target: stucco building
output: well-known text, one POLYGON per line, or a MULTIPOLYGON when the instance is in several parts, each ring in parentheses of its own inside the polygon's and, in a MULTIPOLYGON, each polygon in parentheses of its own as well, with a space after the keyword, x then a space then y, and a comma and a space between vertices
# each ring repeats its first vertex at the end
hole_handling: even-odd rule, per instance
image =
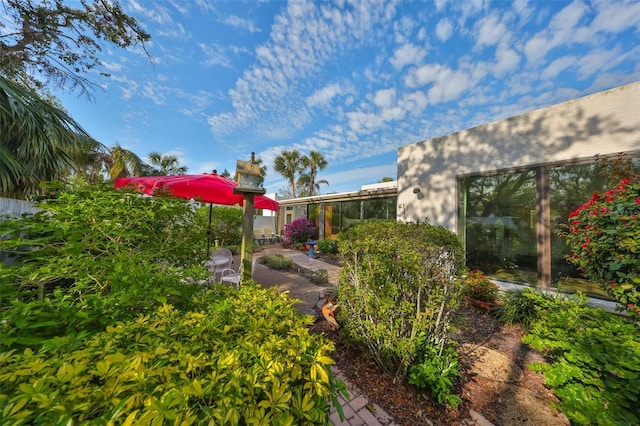
POLYGON ((612 178, 610 167, 621 158, 638 167, 640 160, 640 82, 609 90, 503 120, 398 148, 397 197, 397 219, 403 221, 425 221, 446 227, 459 234, 465 245, 468 266, 480 268, 496 279, 545 287, 558 286, 567 289, 580 289, 596 295, 601 293, 597 286, 580 279, 575 270, 564 260, 568 250, 557 234, 570 212, 589 198, 592 192, 606 189, 612 178))

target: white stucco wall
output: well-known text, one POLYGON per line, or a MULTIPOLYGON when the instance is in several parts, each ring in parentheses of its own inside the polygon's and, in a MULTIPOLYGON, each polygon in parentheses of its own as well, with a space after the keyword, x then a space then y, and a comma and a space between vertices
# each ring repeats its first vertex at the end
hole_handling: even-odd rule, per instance
POLYGON ((454 231, 458 228, 456 177, 464 174, 546 164, 565 160, 586 158, 601 155, 640 150, 640 82, 638 82, 518 116, 398 148, 398 202, 397 219, 403 221, 423 221, 427 219, 432 224, 444 226, 454 231), (420 200, 413 191, 418 186, 424 196, 420 200))

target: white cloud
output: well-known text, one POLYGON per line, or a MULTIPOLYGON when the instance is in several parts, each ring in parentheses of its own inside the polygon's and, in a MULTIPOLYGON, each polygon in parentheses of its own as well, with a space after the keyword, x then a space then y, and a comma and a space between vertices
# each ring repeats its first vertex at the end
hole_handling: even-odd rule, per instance
POLYGON ((562 45, 568 45, 575 42, 589 42, 590 32, 577 26, 588 10, 585 4, 580 0, 576 0, 567 6, 550 19, 549 27, 537 34, 525 44, 524 50, 529 62, 536 63, 543 59, 550 50, 562 45))
POLYGON ((504 23, 500 22, 500 19, 496 12, 482 19, 478 23, 478 34, 475 47, 493 46, 505 41, 504 39, 508 36, 508 30, 504 23))
POLYGON ((395 89, 384 89, 376 92, 373 99, 374 104, 378 107, 383 108, 387 108, 391 106, 395 102, 396 98, 396 93, 395 89))
POLYGON ((113 62, 105 61, 101 61, 101 65, 110 72, 115 72, 123 70, 121 64, 113 62))
POLYGON ((495 75, 501 76, 517 68, 520 62, 520 57, 515 50, 510 48, 505 45, 500 45, 496 50, 496 63, 493 70, 495 75))
POLYGON ((472 86, 471 75, 464 71, 460 70, 454 70, 448 67, 438 64, 428 64, 421 67, 413 69, 405 78, 405 83, 408 87, 413 88, 421 87, 428 84, 432 84, 432 86, 427 92, 428 99, 430 104, 450 101, 456 99, 459 95, 472 86))
POLYGON ((579 79, 585 79, 612 68, 621 61, 621 51, 598 49, 593 51, 589 52, 577 61, 577 74, 579 79))
POLYGON ((544 79, 550 79, 555 78, 559 74, 570 67, 576 63, 576 58, 570 55, 561 57, 555 60, 542 72, 541 77, 544 79))
POLYGON ((453 25, 451 21, 446 18, 442 18, 436 26, 436 35, 439 40, 443 42, 447 41, 453 33, 453 25))
POLYGON ((296 96, 290 96, 291 93, 304 94, 306 82, 309 78, 315 78, 322 70, 322 66, 337 59, 336 55, 346 55, 350 48, 355 48, 361 43, 368 42, 375 25, 389 23, 394 4, 369 3, 363 4, 357 3, 344 8, 330 3, 315 3, 307 1, 294 1, 288 3, 281 13, 274 18, 269 41, 256 48, 257 63, 244 71, 229 94, 233 110, 208 118, 215 135, 230 135, 241 128, 246 132, 248 126, 263 133, 276 126, 280 129, 292 128, 298 129, 309 119, 304 100, 296 96))
POLYGON ((262 31, 256 25, 253 21, 241 18, 237 16, 233 15, 229 15, 219 19, 219 22, 230 26, 236 29, 244 30, 253 33, 262 31))
POLYGON ((636 1, 621 2, 621 1, 600 0, 593 2, 598 14, 594 19, 591 27, 595 31, 604 31, 616 33, 635 27, 637 31, 640 30, 640 2, 636 1))
POLYGON ((231 68, 232 64, 231 59, 226 55, 225 48, 219 44, 207 45, 203 43, 199 43, 198 46, 202 51, 204 55, 203 63, 209 66, 214 65, 218 65, 222 66, 226 68, 231 68))
POLYGON ((319 106, 324 106, 330 104, 334 97, 342 95, 343 91, 340 85, 334 83, 325 86, 322 88, 317 90, 310 96, 306 98, 306 102, 308 106, 312 107, 319 106))
POLYGON ((390 60, 390 62, 395 69, 398 70, 407 65, 414 64, 420 64, 425 56, 427 54, 425 50, 411 43, 407 43, 402 46, 394 51, 394 55, 390 60))

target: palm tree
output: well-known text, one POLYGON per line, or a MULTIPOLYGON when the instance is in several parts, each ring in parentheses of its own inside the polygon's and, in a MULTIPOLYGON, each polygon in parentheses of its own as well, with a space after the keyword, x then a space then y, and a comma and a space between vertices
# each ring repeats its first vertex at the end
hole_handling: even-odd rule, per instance
POLYGON ((110 178, 115 179, 119 177, 132 176, 137 176, 141 175, 144 169, 145 163, 134 153, 121 147, 118 143, 110 149, 110 153, 104 160, 110 178))
POLYGON ((74 168, 72 154, 81 152, 87 140, 92 140, 86 131, 65 112, 30 89, 0 76, 0 195, 7 197, 24 198, 40 193, 39 182, 62 179, 68 175, 70 170, 74 168))
POLYGON ((152 166, 159 167, 159 170, 154 170, 153 174, 162 175, 181 175, 186 173, 188 169, 186 166, 180 166, 178 159, 175 155, 163 155, 155 151, 148 154, 148 156, 152 166))
POLYGON ((309 196, 316 195, 316 190, 319 190, 319 183, 326 183, 328 186, 328 182, 325 180, 316 183, 317 173, 318 170, 322 170, 326 167, 328 163, 324 157, 320 152, 316 151, 311 151, 308 156, 304 156, 302 159, 302 163, 304 167, 309 169, 308 178, 308 182, 309 196))
POLYGON ((296 198, 296 174, 301 172, 304 170, 304 166, 302 162, 302 158, 298 150, 284 150, 282 154, 276 157, 274 161, 274 170, 282 175, 286 179, 289 181, 292 198, 296 198))
POLYGON ((311 178, 309 174, 301 174, 298 179, 297 184, 299 191, 298 195, 302 197, 307 196, 311 196, 316 195, 320 193, 320 184, 324 184, 329 185, 328 181, 323 179, 315 182, 312 190, 311 183, 311 178))

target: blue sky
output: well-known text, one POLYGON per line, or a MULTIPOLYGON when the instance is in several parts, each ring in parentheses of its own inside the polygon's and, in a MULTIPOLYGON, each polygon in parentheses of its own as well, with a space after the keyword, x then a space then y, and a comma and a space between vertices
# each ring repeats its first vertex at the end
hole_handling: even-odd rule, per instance
POLYGON ((640 1, 489 1, 468 0, 406 1, 247 1, 213 2, 202 0, 120 0, 126 12, 137 19, 153 37, 147 47, 154 60, 151 65, 138 50, 126 51, 106 47, 101 56, 104 67, 113 77, 88 76, 101 87, 90 101, 75 94, 57 93, 64 107, 92 136, 108 146, 119 144, 144 158, 152 151, 176 155, 192 174, 227 169, 233 174, 237 159, 247 160, 252 150, 269 166, 264 187, 271 193, 286 187, 285 180, 272 169, 273 159, 285 149, 320 150, 330 165, 317 176, 330 182, 320 188, 322 193, 352 191, 386 177, 396 178, 396 149, 400 147, 640 80, 640 1))

